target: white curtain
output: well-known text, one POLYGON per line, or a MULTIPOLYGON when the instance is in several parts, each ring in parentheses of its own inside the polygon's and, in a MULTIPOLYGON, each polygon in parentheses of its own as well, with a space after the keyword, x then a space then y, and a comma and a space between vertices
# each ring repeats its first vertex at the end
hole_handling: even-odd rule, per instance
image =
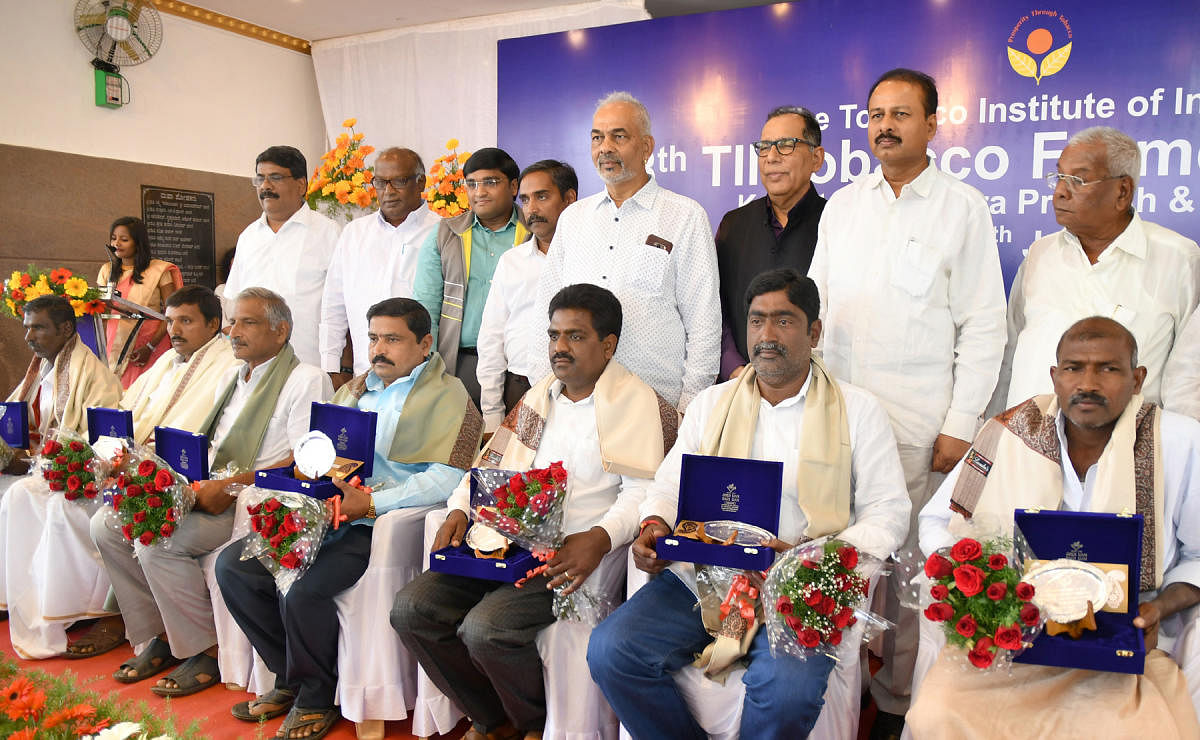
MULTIPOLYGON (((491 15, 314 42, 312 54, 327 134, 330 141, 342 130, 341 123, 350 116, 359 119, 355 129, 366 134, 365 142, 379 148, 404 145, 417 151, 427 164, 444 153, 447 139, 458 138, 461 152, 496 145, 498 73, 497 44, 499 40, 649 19, 642 0, 598 0, 553 8, 491 15)), ((515 85, 537 84, 538 70, 532 69, 505 83, 515 85)), ((306 153, 314 166, 320 152, 306 153)), ((545 90, 546 96, 556 95, 556 90, 545 90)))

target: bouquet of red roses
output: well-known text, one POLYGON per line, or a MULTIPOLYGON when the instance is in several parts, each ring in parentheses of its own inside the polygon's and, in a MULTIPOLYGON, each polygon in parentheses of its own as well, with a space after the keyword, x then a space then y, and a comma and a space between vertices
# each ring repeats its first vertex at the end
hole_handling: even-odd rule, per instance
POLYGON ((933 553, 925 562, 924 573, 933 583, 929 590, 932 601, 924 611, 924 616, 931 621, 942 623, 948 643, 963 649, 970 664, 980 669, 1009 663, 1039 631, 1044 620, 1037 606, 1031 603, 1035 587, 1021 579, 1020 572, 1009 563, 1013 541, 1005 536, 982 542, 965 537, 950 548, 933 553))
POLYGON ((826 536, 797 546, 778 558, 769 571, 763 590, 767 613, 766 622, 772 651, 781 650, 803 660, 813 653, 835 657, 847 631, 863 621, 862 640, 869 639, 879 631, 894 625, 866 610, 870 579, 882 567, 882 561, 843 541, 826 536))
POLYGON ((40 450, 39 468, 51 491, 62 492, 65 499, 87 503, 97 500, 100 490, 97 480, 103 481, 108 471, 104 461, 98 458, 90 445, 80 436, 74 432, 63 430, 48 439, 40 450))
POLYGON ((256 536, 245 537, 241 559, 257 558, 274 577, 280 594, 286 594, 292 584, 304 573, 314 560, 327 530, 329 519, 325 502, 299 493, 285 492, 250 487, 244 490, 241 500, 250 516, 250 528, 256 536))
POLYGON ((134 446, 127 454, 111 488, 106 490, 106 498, 117 513, 117 524, 127 540, 148 546, 160 543, 171 536, 195 504, 195 494, 186 478, 176 473, 160 458, 144 446, 134 446))
POLYGON ((471 498, 472 518, 477 522, 497 531, 510 540, 530 550, 552 550, 561 546, 563 538, 562 526, 567 480, 567 473, 560 462, 553 462, 547 468, 532 469, 524 473, 499 469, 477 468, 472 470, 472 494, 471 498))

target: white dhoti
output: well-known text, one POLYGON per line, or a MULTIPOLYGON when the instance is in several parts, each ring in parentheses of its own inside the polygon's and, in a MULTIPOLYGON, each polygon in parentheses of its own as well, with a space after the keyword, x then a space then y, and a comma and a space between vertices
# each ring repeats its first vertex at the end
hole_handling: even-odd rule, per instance
POLYGON ((28 659, 48 658, 63 653, 67 648, 66 629, 71 623, 83 619, 111 615, 103 609, 110 583, 90 534, 90 518, 100 504, 92 502, 67 501, 60 492, 51 492, 41 476, 25 476, 12 485, 0 502, 0 556, 4 559, 0 572, 0 595, 9 614, 9 626, 12 644, 19 656, 28 659))

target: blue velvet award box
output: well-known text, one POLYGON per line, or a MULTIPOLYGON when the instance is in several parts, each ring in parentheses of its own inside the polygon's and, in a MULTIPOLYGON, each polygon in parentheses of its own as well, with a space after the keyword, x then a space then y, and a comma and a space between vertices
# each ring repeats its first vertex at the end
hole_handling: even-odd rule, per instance
MULTIPOLYGON (((752 570, 764 570, 774 562, 775 552, 764 544, 746 544, 739 532, 734 544, 722 544, 723 535, 709 537, 701 529, 698 540, 680 535, 680 522, 695 522, 710 527, 715 523, 734 522, 749 525, 774 535, 778 532, 783 463, 777 462, 685 454, 682 459, 676 533, 657 539, 656 552, 660 559, 698 563, 752 570)), ((737 529, 726 524, 721 531, 737 529)))
POLYGON ((28 449, 30 445, 29 418, 28 406, 24 401, 0 402, 0 439, 14 449, 28 449))
MULTIPOLYGON (((511 542, 504 558, 479 557, 465 541, 457 547, 449 546, 433 552, 430 556, 429 569, 433 571, 487 580, 515 583, 525 576, 527 572, 539 565, 537 559, 527 550, 511 542)), ((481 470, 485 475, 476 475, 478 468, 470 474, 471 497, 472 506, 477 503, 488 505, 495 503, 493 491, 481 486, 481 477, 492 482, 505 481, 516 472, 496 469, 481 470)), ((471 527, 485 525, 472 522, 471 527)))
POLYGON ((1141 567, 1143 519, 1142 515, 1016 509, 1015 525, 1039 562, 1063 558, 1086 562, 1106 570, 1125 569, 1124 587, 1123 602, 1120 612, 1109 608, 1095 610, 1096 631, 1085 631, 1075 640, 1065 633, 1050 636, 1045 630, 1036 637, 1032 645, 1015 658, 1015 662, 1133 674, 1143 674, 1146 651, 1143 630, 1134 627, 1132 623, 1138 612, 1138 598, 1141 567))
POLYGON ((100 436, 133 440, 134 434, 132 412, 128 410, 98 407, 89 407, 86 411, 89 444, 94 444, 100 436))
POLYGON ((190 481, 204 480, 209 478, 209 441, 205 435, 174 428, 158 426, 155 430, 155 453, 176 472, 190 481))
MULTIPOLYGON (((354 462, 352 475, 356 475, 364 481, 372 475, 377 419, 377 413, 341 405, 313 402, 310 417, 310 431, 319 431, 325 434, 333 444, 336 453, 335 466, 339 467, 354 462)), ((339 494, 339 490, 328 475, 315 479, 301 478, 294 463, 285 467, 256 471, 255 485, 261 488, 299 493, 318 499, 327 499, 339 494)))

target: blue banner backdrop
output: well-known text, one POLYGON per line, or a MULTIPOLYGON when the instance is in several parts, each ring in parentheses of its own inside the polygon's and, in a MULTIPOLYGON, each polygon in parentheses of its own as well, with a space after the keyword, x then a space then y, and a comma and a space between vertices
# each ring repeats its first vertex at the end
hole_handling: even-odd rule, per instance
POLYGON ((866 137, 866 96, 871 83, 885 70, 904 65, 935 76, 940 94, 939 129, 929 149, 940 167, 978 188, 989 200, 1007 285, 1011 281, 1027 247, 1038 236, 1058 230, 1047 187, 1040 178, 1052 171, 1067 137, 1091 125, 1111 125, 1126 132, 1141 143, 1145 158, 1135 206, 1143 216, 1195 239, 1200 235, 1195 213, 1200 180, 1200 20, 1193 0, 1127 2, 1058 0, 1043 4, 1027 2, 822 0, 676 17, 500 41, 498 141, 522 166, 547 157, 568 160, 580 174, 582 197, 603 187, 591 163, 588 138, 595 101, 612 90, 629 90, 649 107, 657 149, 650 165, 663 185, 694 198, 705 207, 715 228, 725 212, 762 194, 753 148, 768 109, 785 104, 805 105, 822 120, 826 163, 813 179, 825 197, 876 165, 866 137))

